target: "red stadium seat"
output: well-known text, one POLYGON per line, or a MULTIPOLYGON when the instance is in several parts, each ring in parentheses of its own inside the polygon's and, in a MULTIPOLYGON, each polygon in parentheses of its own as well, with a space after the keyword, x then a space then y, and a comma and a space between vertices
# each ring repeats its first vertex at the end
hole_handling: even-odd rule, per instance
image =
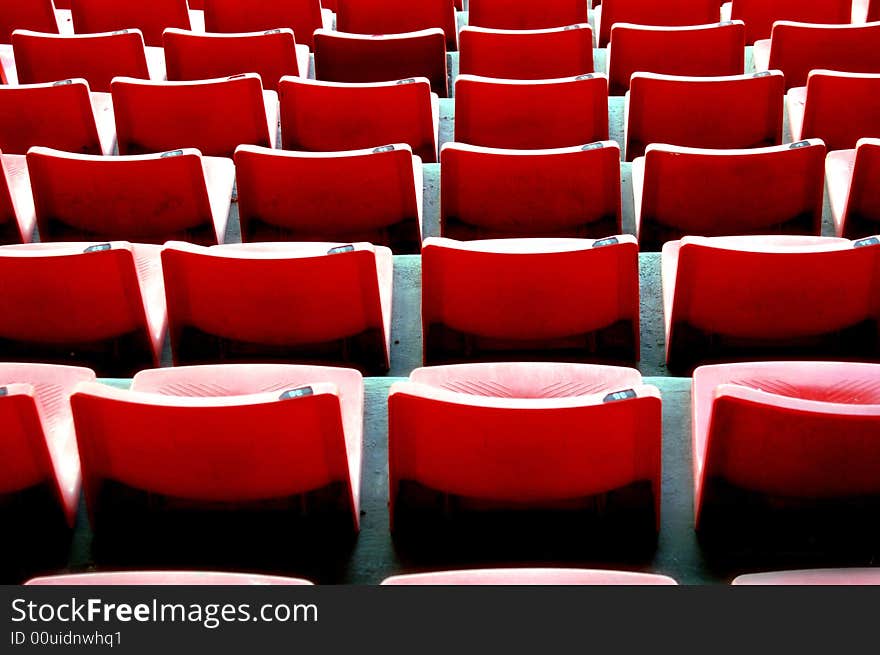
POLYGON ((759 40, 769 38, 775 21, 792 21, 815 24, 850 23, 853 4, 853 0, 733 0, 729 7, 730 18, 744 21, 746 26, 746 43, 750 45, 759 40))
POLYGON ((572 148, 549 150, 503 150, 455 143, 445 144, 441 151, 441 235, 455 239, 471 239, 517 237, 581 237, 598 238, 621 233, 620 148, 614 141, 605 141, 572 148))
POLYGON ((289 152, 246 146, 240 146, 235 155, 239 216, 243 241, 311 241, 368 242, 389 247, 398 254, 416 254, 420 253, 423 180, 421 162, 405 144, 395 144, 374 149, 326 153, 289 152))
MULTIPOLYGON (((0 423, 3 433, 0 462, 0 498, 6 498, 39 489, 45 489, 59 508, 67 525, 73 528, 79 502, 81 477, 77 445, 68 399, 74 387, 80 382, 94 380, 96 374, 88 368, 22 363, 18 364, 0 364, 0 423)), ((32 515, 32 524, 40 523, 41 517, 32 515)))
POLYGON ((162 585, 185 586, 237 586, 270 585, 306 586, 314 584, 305 579, 265 575, 218 572, 186 571, 126 571, 122 572, 97 572, 37 577, 27 581, 24 586, 156 586, 162 585))
POLYGON ((29 243, 32 239, 36 221, 34 208, 34 204, 27 164, 24 155, 7 155, 0 153, 0 165, 2 165, 2 175, 0 175, 0 244, 29 243))
POLYGON ((740 20, 725 23, 680 27, 658 27, 619 23, 612 28, 608 56, 610 95, 623 95, 628 91, 632 74, 638 72, 645 72, 686 76, 727 76, 743 74, 745 66, 744 26, 740 20))
POLYGON ((30 147, 41 145, 84 154, 113 154, 116 142, 113 108, 110 95, 105 93, 90 93, 88 83, 82 79, 72 79, 52 83, 17 86, 0 85, 0 150, 7 154, 25 154, 30 147))
POLYGON ((880 240, 873 238, 856 242, 829 237, 783 235, 750 237, 690 237, 666 243, 663 248, 663 288, 667 341, 667 365, 680 371, 708 361, 728 361, 771 357, 816 359, 847 358, 870 360, 880 358, 878 287, 880 274, 880 240))
POLYGON ((484 147, 530 149, 563 148, 608 139, 608 83, 606 75, 597 73, 568 78, 545 80, 503 80, 460 74, 455 83, 456 112, 455 117, 455 141, 484 147))
POLYGON ((784 73, 786 89, 805 86, 810 72, 817 69, 862 73, 880 73, 880 49, 877 45, 880 34, 880 22, 857 25, 821 25, 779 21, 774 25, 772 39, 755 42, 754 61, 757 70, 780 70, 784 73))
POLYGON ((460 73, 465 74, 506 79, 546 79, 577 76, 594 72, 592 30, 588 24, 576 24, 565 27, 536 30, 504 30, 467 26, 460 31, 460 73))
POLYGON ((259 75, 265 89, 276 90, 281 77, 288 75, 309 76, 309 46, 297 44, 291 29, 279 29, 256 33, 218 34, 202 34, 175 29, 167 29, 164 35, 164 44, 168 79, 181 81, 217 78, 245 73, 255 73, 259 75))
POLYGON ((76 363, 90 366, 104 377, 126 377, 146 366, 158 365, 167 324, 158 246, 122 242, 98 243, 81 242, 0 246, 0 276, 12 282, 0 288, 0 306, 4 319, 0 327, 0 358, 9 361, 42 361, 50 363, 76 363))
POLYGON ((756 507, 742 502, 742 493, 765 498, 777 508, 785 510, 786 503, 843 502, 880 495, 880 365, 828 362, 765 362, 699 367, 693 374, 693 437, 696 528, 703 529, 738 512, 752 513, 756 507))
POLYGON ((415 369, 409 381, 392 384, 389 399, 389 487, 392 528, 397 527, 416 513, 425 513, 437 505, 471 510, 508 509, 585 509, 597 497, 605 497, 609 508, 616 507, 615 492, 632 491, 633 503, 650 515, 652 525, 660 526, 661 402, 658 389, 644 384, 635 368, 537 362, 446 366, 415 369))
POLYGON ((134 378, 130 392, 97 383, 80 385, 71 400, 82 462, 84 494, 93 526, 112 525, 135 509, 138 490, 146 498, 165 497, 172 511, 177 500, 185 507, 220 508, 221 516, 228 516, 229 502, 246 511, 250 503, 263 508, 268 500, 283 502, 299 514, 305 507, 345 517, 348 524, 358 530, 363 411, 363 379, 356 370, 323 367, 234 365, 143 371, 134 378))
POLYGON ((587 23, 587 3, 582 0, 542 0, 540 5, 524 0, 470 0, 468 21, 470 25, 495 29, 526 30, 556 28, 579 23, 587 23))
POLYGON ((357 83, 383 82, 411 77, 423 77, 429 79, 432 91, 445 98, 448 94, 446 43, 443 31, 437 27, 416 32, 386 35, 371 35, 351 34, 328 30, 318 30, 315 34, 315 66, 316 78, 323 81, 357 83))
POLYGON ((422 247, 422 314, 425 365, 458 361, 493 361, 521 358, 566 361, 637 361, 639 354, 639 303, 638 250, 635 238, 627 235, 596 240, 566 239, 510 239, 462 242, 441 238, 427 238, 422 247))
POLYGON ((0 43, 10 43, 12 32, 17 29, 59 34, 59 23, 52 0, 16 0, 9 2, 3 2, 0 6, 0 43))
MULTIPOLYGON (((85 78, 92 90, 99 92, 109 92, 111 79, 118 76, 126 76, 148 80, 151 76, 142 35, 138 30, 126 30, 112 33, 66 36, 16 30, 12 38, 18 79, 21 84, 45 83, 76 77, 85 78)), ((161 73, 164 78, 164 68, 161 73)))
POLYGON ((632 168, 636 228, 641 250, 658 251, 666 241, 680 239, 688 235, 717 236, 779 233, 820 235, 823 206, 825 148, 821 141, 815 140, 788 145, 746 150, 707 150, 655 144, 648 146, 645 156, 634 160, 632 168))
POLYGON ((603 48, 610 43, 612 26, 619 23, 659 26, 690 26, 717 23, 720 19, 720 0, 669 0, 665 2, 658 2, 654 0, 603 0, 602 4, 594 9, 595 24, 598 32, 598 47, 603 48))
POLYGON ((283 149, 322 152, 373 148, 392 143, 405 143, 426 163, 436 163, 439 122, 439 99, 431 92, 429 80, 422 78, 412 78, 382 83, 365 83, 361 84, 324 82, 287 77, 280 84, 282 140, 283 149))
POLYGON ((313 45, 313 32, 317 29, 331 26, 331 14, 322 13, 320 0, 203 0, 206 32, 229 33, 260 32, 278 29, 292 29, 298 43, 304 44, 311 49, 313 45))
POLYGON ((277 138, 278 110, 277 94, 273 91, 264 91, 259 76, 255 74, 243 74, 220 79, 180 82, 153 82, 118 77, 111 84, 116 123, 119 155, 145 154, 185 148, 197 148, 204 156, 231 157, 237 145, 246 144, 274 147, 277 138))
POLYGON ((267 361, 328 363, 358 367, 368 373, 385 373, 389 366, 392 281, 392 255, 389 249, 368 244, 306 243, 272 243, 217 246, 210 249, 173 241, 164 247, 162 255, 166 286, 172 353, 176 364, 267 361))
POLYGON ((861 137, 880 137, 880 71, 876 74, 845 73, 815 69, 809 75, 806 87, 791 88, 786 101, 793 139, 818 138, 824 141, 829 150, 853 149, 861 137))
POLYGON ((381 585, 392 586, 413 585, 417 586, 432 585, 495 585, 512 586, 535 585, 541 586, 576 585, 602 586, 609 585, 673 585, 678 584, 671 578, 660 575, 619 571, 575 569, 536 569, 521 568, 517 569, 484 569, 401 575, 389 577, 382 581, 381 585))
POLYGON ((643 73, 633 74, 626 109, 626 159, 630 160, 643 155, 647 146, 654 143, 703 148, 736 149, 781 145, 784 107, 784 81, 781 72, 774 72, 722 77, 682 77, 643 73))
POLYGON ((196 243, 211 244, 223 243, 235 177, 234 165, 226 158, 203 158, 197 150, 178 150, 160 154, 123 157, 109 157, 73 154, 37 147, 28 151, 27 160, 35 196, 36 212, 42 241, 105 240, 126 240, 144 243, 162 243, 171 239, 185 239, 196 243))
POLYGON ((768 585, 781 586, 802 586, 806 585, 815 586, 839 586, 848 585, 875 586, 880 585, 880 568, 841 568, 837 569, 818 569, 761 573, 741 575, 734 579, 731 584, 739 586, 764 586, 768 585))
POLYGON ((170 27, 190 30, 192 25, 191 18, 186 0, 151 0, 147 3, 143 0, 71 0, 71 12, 74 30, 77 34, 111 32, 119 30, 138 29, 142 32, 146 44, 152 46, 161 46, 163 30, 170 27))
POLYGON ((852 239, 860 239, 880 233, 880 139, 860 139, 855 150, 840 151, 829 153, 826 162, 826 172, 829 201, 837 235, 852 239))
POLYGON ((434 28, 441 28, 446 35, 447 49, 452 51, 457 50, 457 25, 453 0, 421 0, 417 3, 407 0, 337 0, 337 14, 336 29, 342 32, 361 34, 399 34, 434 28))

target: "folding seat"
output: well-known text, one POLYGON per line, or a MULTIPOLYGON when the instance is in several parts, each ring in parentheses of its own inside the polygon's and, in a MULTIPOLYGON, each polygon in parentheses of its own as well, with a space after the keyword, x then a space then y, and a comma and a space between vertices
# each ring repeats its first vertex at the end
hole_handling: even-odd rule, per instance
POLYGON ((575 24, 564 27, 536 30, 502 30, 469 26, 463 27, 459 34, 460 48, 459 73, 505 79, 546 79, 577 76, 594 72, 592 30, 588 24, 575 24))
POLYGON ((829 150, 853 149, 860 137, 880 137, 880 70, 875 74, 846 73, 822 70, 814 70, 808 75, 807 86, 789 89, 786 100, 792 138, 798 140, 805 138, 818 138, 824 141, 829 150))
POLYGON ((567 78, 544 80, 504 80, 460 74, 455 83, 456 112, 455 117, 455 141, 472 145, 499 148, 540 149, 569 147, 608 139, 608 83, 606 75, 597 73, 567 78))
POLYGON ((641 251, 658 251, 666 241, 680 239, 688 235, 717 236, 761 234, 821 234, 823 206, 825 148, 821 141, 813 140, 787 145, 745 150, 708 150, 655 144, 648 146, 645 156, 634 160, 632 169, 636 230, 641 251))
POLYGON ((164 29, 173 27, 188 30, 194 27, 186 0, 151 0, 147 3, 143 0, 71 0, 71 13, 74 31, 78 34, 110 32, 121 30, 137 29, 142 32, 145 43, 150 46, 162 46, 162 36, 164 29))
POLYGON ((441 28, 446 36, 447 49, 451 51, 457 50, 457 25, 453 0, 421 0, 417 3, 407 0, 337 0, 337 10, 336 29, 341 32, 364 34, 399 34, 434 28, 441 28))
POLYGON ((175 364, 270 361, 329 363, 357 367, 367 373, 385 373, 389 366, 393 258, 390 249, 365 243, 271 243, 218 246, 207 248, 172 241, 165 246, 162 255, 165 278, 172 352, 175 364))
POLYGON ((306 586, 314 584, 307 580, 296 578, 267 575, 219 572, 187 571, 121 571, 117 572, 100 572, 56 575, 33 578, 23 584, 27 586, 155 586, 163 585, 184 586, 237 586, 270 585, 306 586))
POLYGON ((359 525, 359 492, 361 472, 364 386, 362 376, 355 370, 325 367, 273 365, 229 365, 141 371, 133 380, 130 391, 96 383, 80 385, 70 400, 78 437, 86 503, 93 527, 119 529, 131 515, 138 516, 143 501, 168 513, 183 510, 216 510, 218 516, 228 517, 230 511, 264 510, 274 508, 296 514, 341 518, 356 531, 359 525))
POLYGON ((14 0, 0 4, 0 43, 10 43, 12 32, 17 29, 28 30, 49 33, 59 33, 59 23, 52 0, 14 0))
POLYGON ((758 40, 770 38, 774 23, 778 21, 793 21, 814 24, 842 24, 849 23, 852 15, 853 0, 733 0, 723 7, 722 14, 728 14, 730 18, 744 21, 746 26, 746 43, 750 45, 758 40))
POLYGON ((277 138, 278 100, 275 91, 264 91, 258 74, 249 73, 219 79, 178 82, 156 82, 122 78, 115 78, 111 86, 116 123, 119 155, 147 154, 184 148, 196 148, 205 156, 231 157, 237 145, 246 144, 274 147, 277 138))
POLYGON ((739 586, 763 586, 767 585, 782 586, 803 585, 818 586, 837 586, 848 585, 875 586, 880 585, 880 568, 838 568, 836 569, 817 569, 760 573, 741 575, 734 579, 731 584, 739 586))
POLYGON ((608 63, 610 95, 623 95, 628 91, 632 74, 638 72, 645 72, 685 76, 729 76, 743 74, 745 67, 744 25, 740 20, 731 22, 681 27, 659 27, 617 23, 612 30, 608 53, 608 63))
POLYGON ((501 585, 512 586, 535 585, 542 586, 575 585, 674 585, 678 584, 671 578, 660 575, 622 571, 550 568, 517 568, 513 569, 483 569, 436 572, 391 576, 382 581, 383 586, 422 585, 501 585))
POLYGON ((759 498, 779 512, 832 505, 842 510, 846 505, 867 507, 867 502, 880 496, 880 367, 876 364, 812 362, 766 362, 698 367, 693 376, 693 437, 696 528, 706 530, 742 517, 754 521, 762 508, 759 498))
POLYGON ((448 94, 446 43, 443 31, 437 28, 402 34, 380 35, 351 34, 328 30, 317 30, 314 35, 315 63, 316 79, 334 82, 363 83, 382 82, 413 77, 424 77, 429 79, 432 91, 445 98, 448 94))
POLYGON ((258 73, 266 90, 276 90, 281 77, 288 75, 309 76, 309 50, 307 46, 296 43, 292 29, 280 29, 256 33, 220 34, 202 34, 176 29, 167 29, 164 35, 164 44, 168 79, 176 81, 210 79, 245 73, 258 73))
POLYGON ((528 30, 561 27, 578 23, 588 23, 587 2, 580 0, 543 0, 540 5, 524 0, 470 0, 468 21, 469 25, 488 28, 514 30, 528 30))
POLYGON ((373 149, 325 153, 293 152, 242 146, 235 153, 239 216, 243 241, 311 241, 368 242, 389 247, 397 254, 416 254, 420 253, 423 180, 421 162, 406 144, 394 144, 373 149))
POLYGON ((650 519, 651 527, 660 526, 661 400, 657 388, 643 384, 640 374, 633 368, 535 362, 529 363, 477 364, 420 368, 412 372, 409 380, 393 384, 389 396, 389 488, 392 529, 444 507, 472 511, 507 510, 583 510, 602 497, 609 515, 625 507, 621 495, 627 496, 628 508, 650 519))
POLYGON ((860 139, 855 150, 830 152, 826 160, 826 173, 829 202, 837 235, 852 239, 859 239, 880 233, 880 139, 860 139))
POLYGON ((511 150, 487 148, 456 143, 445 144, 441 151, 441 236, 457 239, 524 237, 577 237, 598 238, 621 233, 620 148, 613 140, 569 148, 545 150, 511 150))
POLYGON ((784 80, 779 70, 764 73, 719 77, 688 77, 641 73, 633 74, 626 104, 626 157, 628 161, 643 155, 648 144, 656 143, 699 148, 732 149, 768 147, 782 144, 784 101, 784 80))
POLYGON ((422 257, 422 316, 425 365, 462 361, 509 361, 523 358, 562 361, 637 361, 639 354, 639 313, 638 247, 635 238, 628 235, 595 240, 573 239, 509 239, 461 242, 443 238, 429 238, 424 241, 422 257))
POLYGON ((72 154, 36 146, 28 152, 27 161, 35 197, 36 215, 42 241, 107 240, 129 240, 144 243, 163 243, 174 238, 204 244, 223 243, 235 178, 234 164, 226 158, 203 158, 197 150, 180 150, 152 155, 113 157, 72 154))
POLYGON ((602 4, 594 9, 595 23, 598 35, 598 47, 606 48, 610 41, 612 28, 615 24, 622 23, 657 26, 691 26, 717 23, 720 19, 720 4, 718 0, 671 0, 661 3, 654 0, 603 0, 602 4))
POLYGON ((224 33, 262 32, 278 29, 292 29, 298 43, 313 48, 313 31, 323 27, 332 28, 332 12, 322 10, 321 0, 204 0, 204 19, 207 32, 224 33))
POLYGON ((29 243, 32 239, 36 221, 31 186, 25 157, 20 155, 7 155, 0 153, 0 167, 2 171, 0 178, 0 244, 29 243))
POLYGON ((432 92, 427 78, 411 78, 380 83, 335 83, 284 77, 280 85, 282 143, 283 149, 320 152, 374 148, 393 143, 403 143, 409 145, 414 153, 427 163, 436 163, 439 122, 439 98, 432 92))
POLYGON ((111 33, 70 36, 46 34, 17 30, 12 37, 18 79, 21 84, 45 83, 76 77, 85 78, 93 91, 109 93, 111 80, 119 75, 143 79, 164 79, 164 66, 161 60, 161 52, 151 48, 151 55, 148 59, 141 33, 137 30, 127 30, 111 33))
POLYGON ((25 154, 30 147, 41 145, 68 151, 89 154, 113 154, 116 142, 113 108, 110 95, 105 93, 90 93, 88 83, 82 79, 71 79, 52 83, 16 86, 0 85, 0 150, 7 154, 25 154))
POLYGON ((103 377, 126 377, 146 366, 158 365, 165 332, 166 318, 158 246, 122 242, 102 243, 81 242, 0 246, 0 275, 11 282, 0 288, 0 311, 4 317, 0 330, 0 360, 25 361, 84 364, 94 369, 103 377))
MULTIPOLYGON (((31 498, 33 507, 58 507, 58 523, 73 527, 79 501, 81 477, 77 445, 68 398, 78 382, 95 380, 95 373, 88 368, 26 363, 18 364, 0 363, 0 421, 3 437, 0 447, 0 499, 31 498)), ((42 518, 35 513, 29 517, 33 524, 42 523, 42 518)))
POLYGON ((880 73, 880 50, 877 45, 880 34, 880 22, 856 25, 823 25, 778 21, 774 24, 772 39, 756 41, 754 48, 754 60, 757 71, 780 70, 784 73, 786 89, 805 86, 810 71, 818 69, 860 73, 880 73))
POLYGON ((670 369, 686 371, 692 366, 710 361, 731 361, 772 357, 783 358, 832 359, 836 358, 872 360, 880 357, 878 330, 880 308, 880 240, 874 237, 858 241, 827 237, 782 235, 745 237, 689 237, 663 245, 662 266, 667 362, 670 369))

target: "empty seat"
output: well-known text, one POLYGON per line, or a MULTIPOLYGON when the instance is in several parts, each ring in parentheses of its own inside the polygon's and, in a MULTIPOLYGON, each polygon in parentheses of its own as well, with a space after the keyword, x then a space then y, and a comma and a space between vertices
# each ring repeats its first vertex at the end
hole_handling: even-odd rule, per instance
POLYGON ((56 12, 52 0, 15 0, 10 2, 3 2, 0 6, 0 43, 10 43, 12 32, 17 29, 30 30, 47 33, 59 33, 59 23, 56 17, 56 12))
POLYGON ((658 2, 654 0, 603 0, 602 4, 593 10, 598 36, 598 47, 605 48, 611 40, 611 31, 614 24, 625 23, 658 26, 687 26, 702 25, 719 22, 720 16, 720 4, 718 0, 669 0, 665 2, 658 2))
POLYGON ((457 50, 457 25, 453 0, 420 0, 417 4, 407 0, 337 0, 337 12, 336 29, 342 32, 365 34, 400 34, 434 28, 439 28, 444 31, 448 50, 457 50))
POLYGON ((782 144, 784 105, 784 81, 781 73, 775 71, 755 74, 720 77, 684 77, 642 73, 632 75, 626 110, 626 159, 630 160, 643 155, 647 146, 653 143, 704 148, 735 149, 764 147, 782 144))
POLYGON ((219 572, 186 571, 123 571, 118 572, 102 572, 56 575, 33 578, 24 583, 27 586, 144 586, 162 585, 185 586, 226 586, 277 585, 304 586, 313 584, 306 579, 265 575, 219 572))
POLYGON ((313 32, 317 29, 330 26, 328 18, 322 12, 320 0, 204 0, 204 19, 207 32, 230 33, 260 32, 278 29, 292 29, 298 43, 313 48, 313 32))
POLYGON ((88 154, 113 154, 116 142, 113 108, 110 95, 105 93, 90 93, 88 83, 82 79, 72 79, 52 83, 16 86, 0 85, 0 150, 7 154, 25 154, 30 147, 42 145, 67 151, 88 154))
POLYGON ((91 89, 98 92, 110 92, 110 81, 117 75, 145 79, 151 78, 142 34, 137 30, 126 30, 112 33, 66 36, 16 30, 12 38, 19 83, 24 84, 51 82, 76 77, 85 78, 91 89))
POLYGON ((4 317, 0 330, 0 359, 8 361, 30 361, 54 363, 75 363, 87 365, 105 377, 126 377, 145 367, 158 365, 166 326, 166 318, 158 246, 122 242, 98 243, 65 243, 14 245, 0 247, 0 275, 9 282, 0 289, 0 311, 4 317))
POLYGON ((543 0, 539 6, 527 0, 470 0, 468 21, 469 25, 498 29, 525 30, 562 27, 573 24, 587 22, 587 2, 580 0, 543 0))
POLYGON ((332 363, 357 367, 368 373, 385 373, 389 365, 393 257, 389 249, 368 244, 293 243, 230 245, 205 248, 179 242, 167 243, 162 254, 168 304, 172 354, 176 364, 271 361, 332 363))
POLYGON ((423 180, 421 162, 406 145, 396 144, 365 150, 324 153, 290 152, 247 146, 240 146, 235 155, 239 217, 243 241, 316 241, 367 242, 390 247, 396 254, 416 254, 420 253, 423 180))
POLYGON ((773 28, 773 37, 769 40, 761 40, 755 43, 754 52, 755 67, 759 71, 770 70, 780 70, 784 73, 786 89, 805 86, 810 71, 817 69, 863 73, 880 73, 880 48, 876 48, 880 34, 880 22, 856 25, 820 25, 778 21, 773 28))
POLYGON ((257 366, 232 365, 143 371, 134 378, 130 391, 96 383, 80 385, 71 400, 83 470, 83 488, 93 527, 121 527, 140 511, 142 502, 159 497, 167 500, 162 509, 220 509, 219 516, 229 517, 231 502, 238 510, 265 509, 268 502, 297 514, 310 510, 316 515, 341 518, 356 531, 358 527, 363 415, 363 379, 357 371, 337 368, 281 365, 257 366))
POLYGON ((180 82, 155 82, 123 78, 115 78, 112 85, 119 155, 147 154, 184 148, 196 148, 205 156, 231 157, 237 145, 246 144, 274 147, 277 135, 278 115, 277 93, 264 90, 257 74, 243 74, 221 79, 180 82))
POLYGON ((632 168, 636 228, 641 250, 658 251, 666 241, 680 239, 687 235, 715 236, 782 233, 820 235, 823 206, 825 147, 819 140, 787 145, 745 150, 707 150, 655 144, 648 146, 645 156, 634 161, 632 168))
MULTIPOLYGON (((3 437, 0 447, 0 499, 31 497, 34 503, 31 507, 58 507, 58 523, 73 527, 79 502, 81 477, 77 445, 68 398, 78 382, 95 380, 95 373, 87 368, 24 363, 20 364, 0 364, 0 421, 3 437)), ((42 517, 34 513, 29 516, 30 528, 43 523, 42 517)))
POLYGON ((547 79, 576 76, 594 72, 592 30, 588 24, 575 24, 564 27, 536 30, 503 30, 470 26, 463 27, 459 34, 460 46, 459 73, 505 79, 547 79))
POLYGON ((830 152, 826 160, 826 172, 829 201, 837 235, 852 239, 859 239, 880 233, 880 139, 860 139, 855 150, 830 152))
POLYGON ((838 569, 817 569, 760 573, 741 575, 734 579, 731 584, 739 586, 760 586, 764 585, 785 586, 795 585, 800 586, 806 585, 817 586, 835 586, 848 585, 875 586, 880 585, 880 568, 840 568, 838 569))
POLYGON ((853 4, 853 0, 732 0, 729 7, 730 18, 744 21, 746 26, 746 43, 750 45, 756 41, 770 37, 773 26, 776 21, 795 21, 805 23, 821 24, 838 23, 850 23, 853 4))
POLYGON ((786 101, 793 140, 812 138, 822 139, 829 150, 853 149, 861 137, 880 137, 880 71, 876 74, 845 73, 815 69, 809 75, 806 87, 792 88, 788 93, 786 101))
POLYGON ((394 586, 409 585, 421 586, 426 585, 505 585, 510 586, 537 585, 541 586, 556 585, 671 585, 678 584, 670 577, 659 575, 621 571, 551 568, 517 568, 515 569, 483 569, 436 572, 393 576, 385 579, 381 584, 394 586))
POLYGON ((412 78, 382 83, 333 83, 285 77, 280 84, 282 141, 284 149, 323 152, 373 148, 392 143, 405 143, 426 163, 436 162, 439 121, 439 99, 432 93, 429 81, 424 78, 412 78))
POLYGON ((852 358, 872 361, 880 356, 878 333, 880 285, 880 238, 852 241, 830 237, 780 235, 749 237, 689 237, 664 244, 662 262, 667 358, 668 367, 685 371, 697 364, 712 361, 798 357, 807 359, 852 358))
POLYGON ((455 115, 455 141, 484 147, 530 149, 563 148, 608 139, 608 81, 605 75, 596 73, 569 78, 545 80, 503 80, 460 74, 455 83, 456 110, 455 115))
POLYGON ((191 29, 191 20, 188 8, 187 0, 151 0, 147 3, 143 0, 71 0, 71 14, 76 34, 111 32, 120 30, 137 29, 141 31, 147 46, 161 46, 163 30, 170 27, 185 29, 191 29))
POLYGON ((37 220, 42 241, 105 240, 126 240, 144 243, 161 243, 174 238, 204 244, 223 243, 235 177, 233 162, 224 158, 203 158, 197 150, 179 150, 153 155, 110 157, 72 154, 38 147, 30 150, 27 158, 35 199, 37 220))
POLYGON ((281 77, 288 75, 309 76, 309 46, 297 44, 291 29, 279 29, 255 33, 219 34, 202 34, 175 29, 167 29, 164 35, 164 43, 168 80, 197 80, 223 77, 245 73, 255 73, 259 75, 265 88, 276 91, 281 77))
POLYGON ((764 362, 700 367, 693 374, 693 440, 695 487, 695 520, 697 529, 707 529, 723 523, 734 524, 739 519, 756 520, 763 501, 778 511, 837 503, 841 508, 880 496, 880 365, 828 362, 764 362))
POLYGON ((598 238, 621 233, 620 148, 614 141, 604 141, 577 147, 551 150, 512 150, 487 148, 456 143, 445 144, 441 151, 441 235, 456 239, 523 237, 587 237, 598 238))
POLYGON ((627 235, 596 240, 570 239, 510 239, 461 242, 443 238, 428 238, 422 246, 422 314, 424 358, 425 365, 457 361, 509 361, 521 358, 563 361, 637 361, 639 354, 639 311, 638 248, 635 238, 627 235))
POLYGON ((364 83, 383 82, 411 77, 424 77, 430 81, 432 91, 445 98, 448 94, 446 44, 444 33, 439 27, 405 34, 378 35, 351 34, 328 30, 318 30, 315 34, 315 75, 317 79, 334 82, 364 83))
POLYGON ((446 366, 415 369, 407 381, 393 384, 389 396, 389 487, 392 528, 404 527, 407 520, 452 507, 468 510, 512 509, 585 510, 599 497, 604 498, 610 515, 618 506, 620 494, 627 495, 640 525, 659 526, 661 450, 661 401, 658 389, 644 384, 635 368, 537 362, 446 366))
POLYGON ((0 166, 2 170, 0 177, 0 244, 29 243, 32 239, 36 221, 30 180, 25 157, 21 155, 7 155, 0 153, 0 166))
POLYGON ((740 20, 725 23, 680 27, 659 27, 619 23, 612 29, 608 55, 609 86, 611 95, 623 95, 628 91, 632 74, 638 72, 645 72, 686 76, 729 76, 743 74, 745 65, 744 25, 740 20))

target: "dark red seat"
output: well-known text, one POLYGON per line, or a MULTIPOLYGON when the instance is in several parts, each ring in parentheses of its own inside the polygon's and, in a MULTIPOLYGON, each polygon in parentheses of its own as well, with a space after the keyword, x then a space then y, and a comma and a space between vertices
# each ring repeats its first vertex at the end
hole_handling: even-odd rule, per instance
POLYGON ((654 0, 603 0, 602 4, 593 9, 594 22, 597 27, 598 39, 598 46, 602 48, 607 47, 611 39, 611 30, 615 24, 624 23, 659 26, 689 26, 715 23, 720 20, 720 4, 718 0, 670 0, 661 3, 654 0))
POLYGON ((279 29, 292 29, 297 42, 313 48, 313 33, 316 29, 332 26, 332 14, 322 10, 322 3, 318 0, 203 0, 205 29, 211 33, 231 33, 264 32, 279 29))
POLYGON ((454 1, 450 0, 421 0, 417 3, 407 0, 337 0, 337 12, 336 29, 342 32, 371 35, 399 34, 435 28, 443 29, 446 37, 447 50, 453 51, 457 50, 457 27, 454 1))
POLYGON ((853 5, 852 0, 732 0, 729 8, 730 18, 744 21, 746 28, 746 42, 749 46, 758 40, 769 38, 775 21, 792 21, 819 24, 850 23, 853 5))
POLYGON ((140 30, 147 45, 154 46, 162 46, 162 33, 167 28, 178 28, 188 30, 192 28, 192 22, 187 0, 151 0, 147 3, 142 0, 71 0, 71 12, 74 30, 78 34, 109 32, 132 29, 140 30))
POLYGON ((569 25, 587 22, 587 3, 580 0, 542 0, 540 6, 528 0, 470 0, 468 21, 470 25, 495 29, 526 30, 563 27, 569 25))

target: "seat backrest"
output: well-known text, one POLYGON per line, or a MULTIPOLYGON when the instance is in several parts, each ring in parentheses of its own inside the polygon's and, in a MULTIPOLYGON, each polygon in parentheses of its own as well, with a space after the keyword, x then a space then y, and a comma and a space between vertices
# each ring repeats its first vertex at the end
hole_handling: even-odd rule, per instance
POLYGON ((90 33, 111 32, 119 30, 138 29, 142 32, 146 44, 152 46, 161 46, 163 30, 170 27, 185 29, 191 29, 187 0, 116 0, 71 0, 71 14, 75 33, 90 33))
POLYGON ((752 45, 756 40, 770 38, 773 25, 776 21, 795 21, 804 23, 827 24, 843 24, 851 22, 852 0, 732 0, 731 19, 744 21, 746 26, 746 43, 752 45))
POLYGON ((278 29, 293 29, 297 42, 313 47, 312 33, 323 26, 320 0, 204 0, 204 11, 206 32, 227 33, 260 32, 278 29))
POLYGON ((12 2, 4 2, 0 8, 0 38, 2 43, 10 43, 13 30, 18 29, 48 33, 58 33, 59 29, 52 0, 16 0, 12 2))
POLYGON ((544 0, 539 7, 529 0, 472 0, 469 4, 468 25, 497 29, 522 30, 556 28, 579 23, 587 23, 587 3, 580 0, 544 0))
POLYGON ((457 50, 457 25, 453 0, 421 0, 417 4, 407 0, 337 0, 336 29, 342 32, 365 34, 398 34, 432 28, 440 28, 444 30, 448 50, 457 50))
POLYGON ((880 197, 877 193, 877 185, 880 178, 880 139, 863 139, 858 142, 846 210, 847 221, 854 219, 867 222, 874 222, 878 224, 876 232, 880 232, 880 197))
POLYGON ((720 15, 719 0, 671 0, 661 3, 654 0, 602 0, 600 24, 598 30, 598 47, 605 48, 610 41, 612 27, 618 23, 627 23, 658 26, 674 26, 701 25, 719 22, 720 15))
POLYGON ((880 137, 880 70, 875 74, 846 73, 822 70, 813 70, 808 78, 802 133, 804 137, 823 139, 829 150, 853 149, 859 139, 865 137, 880 137))

